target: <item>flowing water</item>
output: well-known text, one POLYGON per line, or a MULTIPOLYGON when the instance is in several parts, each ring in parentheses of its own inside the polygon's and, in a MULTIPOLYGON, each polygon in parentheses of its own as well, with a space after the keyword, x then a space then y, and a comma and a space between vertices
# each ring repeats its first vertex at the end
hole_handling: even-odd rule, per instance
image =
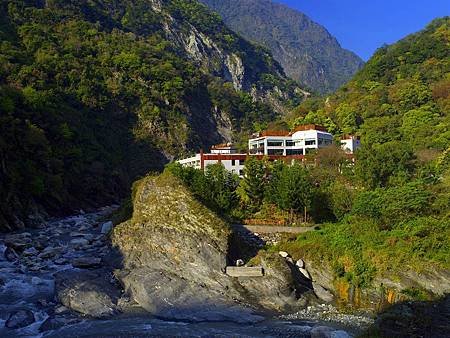
POLYGON ((315 317, 294 315, 282 318, 269 318, 257 324, 240 324, 229 322, 204 322, 200 323, 176 322, 153 317, 138 308, 133 314, 122 314, 110 319, 101 320, 84 317, 70 311, 58 303, 55 294, 55 273, 68 269, 77 270, 71 264, 74 259, 88 255, 102 258, 109 253, 107 237, 101 233, 101 219, 110 213, 114 207, 106 207, 94 213, 82 214, 61 219, 50 220, 43 228, 24 231, 12 234, 0 235, 0 337, 150 337, 155 336, 230 337, 311 337, 311 329, 320 325, 335 327, 332 337, 347 337, 359 327, 368 324, 365 318, 357 317, 346 318, 345 325, 338 326, 342 320, 335 320, 334 324, 319 322, 315 317), (7 320, 19 310, 23 315, 21 320, 7 320), (338 328, 345 327, 344 331, 338 328))

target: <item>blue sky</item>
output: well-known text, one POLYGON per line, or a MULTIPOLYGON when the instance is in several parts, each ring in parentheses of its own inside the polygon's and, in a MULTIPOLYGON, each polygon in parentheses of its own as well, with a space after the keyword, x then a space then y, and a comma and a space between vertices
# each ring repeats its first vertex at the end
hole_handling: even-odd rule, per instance
POLYGON ((391 44, 411 33, 421 30, 434 18, 450 15, 450 0, 322 0, 275 0, 297 9, 306 14, 312 19, 325 27, 330 33, 336 37, 343 47, 353 51, 365 60, 369 58, 377 48, 385 43, 391 44))

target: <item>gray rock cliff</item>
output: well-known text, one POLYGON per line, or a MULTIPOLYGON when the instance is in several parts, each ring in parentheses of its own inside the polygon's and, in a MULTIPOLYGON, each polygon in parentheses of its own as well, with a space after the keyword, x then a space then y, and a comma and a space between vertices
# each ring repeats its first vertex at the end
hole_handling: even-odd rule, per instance
MULTIPOLYGON (((230 277, 225 274, 231 228, 211 211, 199 203, 177 179, 167 172, 158 177, 148 177, 138 182, 134 202, 134 212, 130 220, 115 227, 112 234, 112 243, 122 255, 123 267, 116 271, 116 275, 123 285, 126 292, 140 305, 151 313, 164 317, 193 320, 219 320, 252 321, 260 319, 253 311, 258 310, 286 311, 303 305, 304 301, 299 301, 300 297, 295 280, 286 261, 276 255, 266 257, 260 262, 266 274, 262 277, 230 277)), ((311 293, 305 293, 305 299, 309 297, 311 293)))

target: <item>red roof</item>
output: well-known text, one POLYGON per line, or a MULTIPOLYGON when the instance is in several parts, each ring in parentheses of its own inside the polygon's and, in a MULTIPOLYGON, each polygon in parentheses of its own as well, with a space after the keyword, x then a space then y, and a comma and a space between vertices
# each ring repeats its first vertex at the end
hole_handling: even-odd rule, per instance
POLYGON ((328 132, 326 128, 322 126, 313 124, 310 124, 306 125, 301 125, 296 127, 291 133, 292 134, 299 131, 316 130, 326 132, 328 132))
POLYGON ((313 124, 306 124, 308 125, 303 125, 297 126, 292 132, 283 130, 279 131, 273 130, 269 130, 263 131, 257 134, 257 136, 254 135, 255 139, 257 137, 264 137, 277 136, 281 137, 285 136, 289 136, 298 131, 316 130, 326 132, 328 132, 326 128, 322 126, 313 124))
POLYGON ((269 130, 261 132, 259 137, 276 136, 289 136, 289 131, 272 131, 269 130))

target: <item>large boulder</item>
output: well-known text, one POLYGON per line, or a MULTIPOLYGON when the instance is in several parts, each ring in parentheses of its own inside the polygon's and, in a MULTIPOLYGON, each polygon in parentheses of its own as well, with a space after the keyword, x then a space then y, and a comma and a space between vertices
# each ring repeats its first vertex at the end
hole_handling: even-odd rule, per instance
POLYGON ((82 257, 79 257, 72 260, 72 263, 73 267, 82 269, 97 268, 101 266, 101 262, 102 262, 101 258, 97 257, 86 256, 82 257))
POLYGON ((311 338, 350 338, 350 335, 346 332, 341 330, 337 330, 333 328, 325 326, 315 326, 310 332, 311 338))
POLYGON ((102 270, 94 271, 82 270, 84 271, 70 270, 66 270, 56 274, 56 290, 59 301, 68 308, 74 311, 96 318, 101 318, 110 316, 116 313, 118 310, 117 304, 120 296, 120 291, 112 281, 108 278, 107 271, 102 270))
POLYGON ((19 310, 10 314, 8 318, 5 323, 5 327, 9 328, 10 329, 16 329, 28 326, 35 322, 35 318, 33 312, 29 310, 19 310))
POLYGON ((108 221, 108 222, 103 223, 101 228, 101 232, 102 234, 106 234, 110 232, 111 231, 113 227, 113 223, 112 221, 108 221))
POLYGON ((21 252, 30 247, 31 247, 31 234, 27 232, 23 232, 25 233, 11 234, 6 236, 4 240, 5 243, 7 247, 11 248, 18 252, 21 252))
POLYGON ((236 308, 236 303, 247 304, 278 310, 296 302, 294 288, 290 279, 277 277, 281 282, 287 284, 281 287, 273 282, 276 278, 256 277, 251 281, 230 277, 225 274, 231 229, 222 219, 196 200, 184 185, 177 179, 167 172, 159 176, 147 177, 136 183, 133 204, 133 214, 131 219, 115 227, 111 233, 112 242, 122 256, 123 267, 115 273, 122 283, 126 292, 139 304, 153 314, 166 317, 194 320, 221 320, 252 321, 259 319, 244 307, 236 308), (277 291, 267 292, 272 289, 277 291))

